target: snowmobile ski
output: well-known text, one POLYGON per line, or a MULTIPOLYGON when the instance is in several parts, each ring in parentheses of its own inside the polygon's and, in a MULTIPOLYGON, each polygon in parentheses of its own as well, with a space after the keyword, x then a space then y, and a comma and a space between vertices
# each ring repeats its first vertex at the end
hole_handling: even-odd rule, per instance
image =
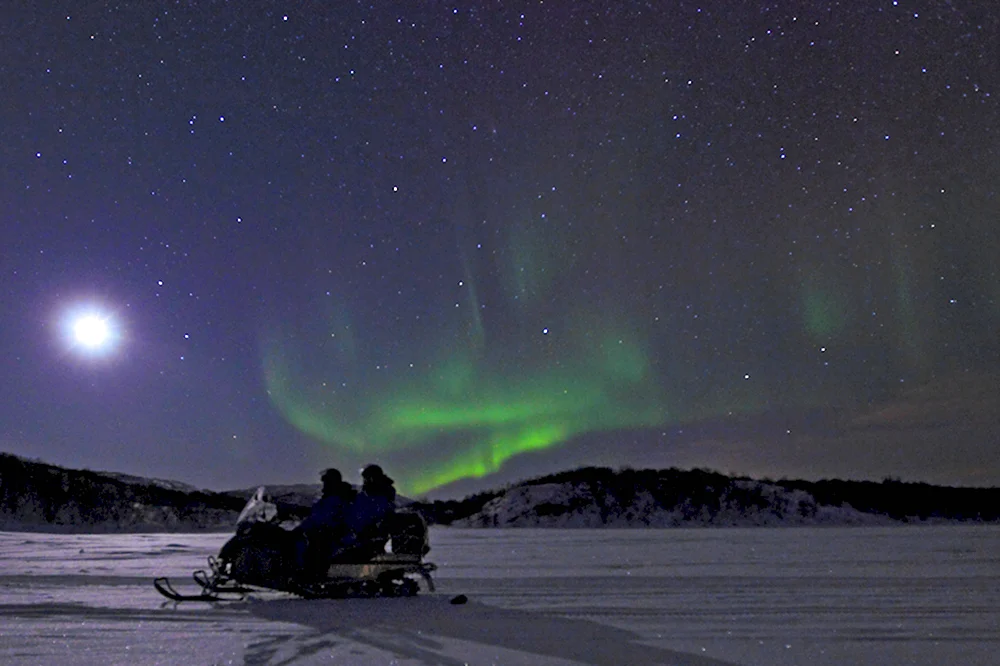
POLYGON ((234 581, 223 576, 213 575, 209 575, 205 570, 195 570, 192 576, 195 582, 203 589, 205 594, 209 595, 214 594, 230 594, 245 595, 257 591, 258 588, 242 585, 234 581))
POLYGON ((211 591, 207 588, 202 588, 202 592, 193 594, 184 594, 177 591, 172 585, 167 577, 154 578, 154 586, 157 591, 166 598, 176 602, 196 601, 205 602, 217 602, 231 600, 238 600, 242 598, 242 594, 238 597, 230 599, 222 597, 219 592, 211 591))

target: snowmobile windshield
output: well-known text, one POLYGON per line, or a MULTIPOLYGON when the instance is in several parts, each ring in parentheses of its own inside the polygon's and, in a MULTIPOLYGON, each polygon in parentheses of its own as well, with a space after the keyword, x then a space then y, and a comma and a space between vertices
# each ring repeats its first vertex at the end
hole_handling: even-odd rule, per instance
POLYGON ((257 488, 240 514, 237 520, 237 526, 254 523, 267 522, 272 522, 277 519, 278 511, 276 504, 270 501, 267 495, 265 486, 262 486, 257 488))

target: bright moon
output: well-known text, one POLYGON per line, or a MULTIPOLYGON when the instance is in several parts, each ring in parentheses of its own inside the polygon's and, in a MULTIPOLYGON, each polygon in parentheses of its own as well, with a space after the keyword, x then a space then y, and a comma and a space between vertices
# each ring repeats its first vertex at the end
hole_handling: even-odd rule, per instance
POLYGON ((93 309, 76 308, 65 314, 64 327, 67 342, 71 350, 91 356, 102 356, 111 351, 118 341, 120 337, 118 326, 113 316, 109 312, 93 309))
POLYGON ((98 349, 104 347, 108 342, 110 338, 110 330, 106 320, 96 315, 86 315, 78 318, 73 325, 73 334, 76 341, 83 346, 89 349, 98 349))

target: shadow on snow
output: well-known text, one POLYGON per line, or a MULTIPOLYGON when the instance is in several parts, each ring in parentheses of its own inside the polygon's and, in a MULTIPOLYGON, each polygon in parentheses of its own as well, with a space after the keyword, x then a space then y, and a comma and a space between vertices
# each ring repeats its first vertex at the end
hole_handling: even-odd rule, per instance
POLYGON ((248 602, 247 607, 252 615, 260 619, 297 624, 311 628, 316 636, 273 636, 249 646, 245 658, 247 664, 273 663, 272 658, 291 647, 296 654, 286 662, 291 663, 337 644, 337 638, 390 652, 402 658, 446 666, 464 666, 468 660, 447 656, 448 647, 439 640, 444 638, 476 644, 482 648, 496 648, 602 666, 625 664, 664 664, 674 666, 725 666, 730 662, 658 648, 641 642, 636 633, 583 619, 568 618, 550 614, 498 607, 472 602, 452 606, 446 598, 426 596, 408 599, 319 601, 281 600, 248 602), (302 645, 290 646, 288 641, 301 641, 302 645))

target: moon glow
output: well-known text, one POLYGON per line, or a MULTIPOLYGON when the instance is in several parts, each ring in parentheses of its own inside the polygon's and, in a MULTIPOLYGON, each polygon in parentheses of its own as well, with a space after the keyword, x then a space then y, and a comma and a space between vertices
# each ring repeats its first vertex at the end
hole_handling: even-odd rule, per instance
POLYGON ((108 354, 115 348, 119 338, 118 326, 113 315, 109 312, 91 308, 75 308, 65 314, 63 322, 66 343, 72 351, 87 356, 102 356, 108 354))
POLYGON ((96 315, 83 315, 73 322, 73 336, 77 343, 88 349, 96 350, 102 348, 108 343, 110 336, 110 330, 107 320, 96 315))

